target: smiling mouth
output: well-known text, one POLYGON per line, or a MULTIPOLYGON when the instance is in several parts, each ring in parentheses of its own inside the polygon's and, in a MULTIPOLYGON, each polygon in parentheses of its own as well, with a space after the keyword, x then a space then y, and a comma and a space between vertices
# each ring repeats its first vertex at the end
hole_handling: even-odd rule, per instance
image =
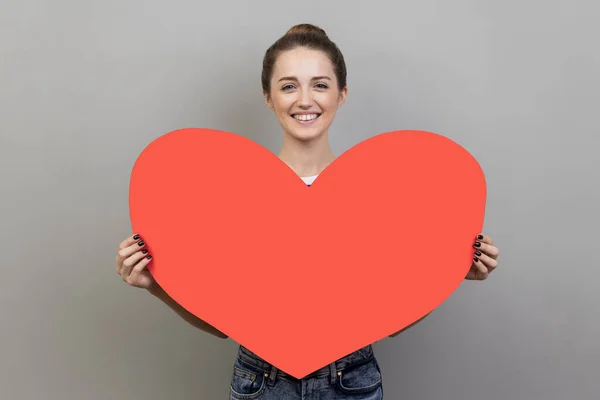
POLYGON ((293 114, 290 116, 300 123, 304 124, 308 124, 312 123, 317 120, 320 116, 322 114, 316 113, 312 114, 293 114))

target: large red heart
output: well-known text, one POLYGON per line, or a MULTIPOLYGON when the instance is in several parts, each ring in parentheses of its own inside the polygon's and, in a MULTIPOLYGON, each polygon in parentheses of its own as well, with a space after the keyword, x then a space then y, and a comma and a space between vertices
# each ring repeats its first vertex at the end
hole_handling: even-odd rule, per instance
POLYGON ((485 177, 478 163, 465 149, 443 136, 423 131, 396 131, 377 135, 349 149, 323 171, 310 187, 273 153, 249 139, 231 133, 207 129, 181 129, 157 138, 141 154, 134 165, 130 185, 130 213, 133 231, 141 234, 154 258, 148 268, 165 291, 185 308, 290 375, 300 378, 360 348, 384 338, 414 322, 444 302, 465 278, 472 262, 474 238, 483 226, 486 192, 485 177))

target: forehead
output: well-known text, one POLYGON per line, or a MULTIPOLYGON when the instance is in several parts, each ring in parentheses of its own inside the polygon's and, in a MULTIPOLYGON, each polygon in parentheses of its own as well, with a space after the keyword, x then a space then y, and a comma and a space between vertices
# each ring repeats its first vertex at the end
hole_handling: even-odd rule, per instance
POLYGON ((310 77, 318 75, 325 75, 329 76, 333 79, 334 72, 332 63, 324 52, 300 47, 295 49, 282 52, 279 56, 274 66, 273 75, 274 80, 282 76, 287 76, 310 77))

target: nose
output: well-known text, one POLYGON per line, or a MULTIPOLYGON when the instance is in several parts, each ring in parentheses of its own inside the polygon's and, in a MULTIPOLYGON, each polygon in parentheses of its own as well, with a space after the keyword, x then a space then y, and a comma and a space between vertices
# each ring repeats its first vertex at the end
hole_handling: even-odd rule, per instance
POLYGON ((300 91, 300 94, 298 102, 299 107, 308 109, 312 106, 313 98, 312 100, 311 92, 306 90, 302 90, 304 91, 300 91))

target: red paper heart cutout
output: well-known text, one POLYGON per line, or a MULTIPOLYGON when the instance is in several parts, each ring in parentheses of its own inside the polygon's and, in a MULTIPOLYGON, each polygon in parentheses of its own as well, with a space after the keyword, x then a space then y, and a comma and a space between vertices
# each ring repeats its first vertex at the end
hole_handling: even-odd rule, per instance
POLYGON ((300 378, 346 355, 402 329, 439 306, 463 281, 472 263, 474 238, 483 226, 486 195, 485 177, 478 163, 465 149, 443 136, 423 131, 395 131, 374 136, 347 150, 323 171, 309 187, 277 156, 255 142, 236 134, 210 129, 180 129, 157 138, 141 153, 133 168, 130 185, 130 214, 133 231, 141 234, 153 259, 148 268, 160 285, 179 304, 285 372, 300 378))

